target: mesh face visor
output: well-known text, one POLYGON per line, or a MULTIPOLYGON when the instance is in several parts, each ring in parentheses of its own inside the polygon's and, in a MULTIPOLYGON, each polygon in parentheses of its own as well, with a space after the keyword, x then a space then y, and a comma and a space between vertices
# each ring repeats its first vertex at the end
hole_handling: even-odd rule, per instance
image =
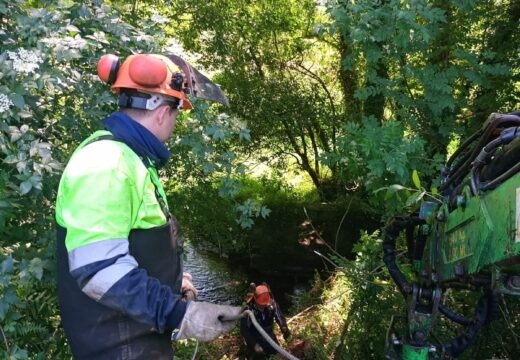
POLYGON ((186 88, 184 89, 186 93, 191 95, 196 98, 197 98, 221 103, 229 107, 229 102, 223 91, 221 90, 219 86, 214 83, 205 76, 191 66, 183 59, 173 54, 165 54, 164 56, 168 57, 172 62, 180 68, 186 78, 186 88))

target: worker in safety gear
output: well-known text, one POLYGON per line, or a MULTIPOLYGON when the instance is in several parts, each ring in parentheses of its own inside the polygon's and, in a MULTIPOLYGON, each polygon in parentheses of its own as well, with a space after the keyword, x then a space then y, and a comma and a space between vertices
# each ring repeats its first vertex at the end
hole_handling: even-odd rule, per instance
POLYGON ((138 54, 129 56, 122 64, 115 55, 103 55, 98 64, 98 74, 102 80, 111 84, 113 91, 119 94, 119 110, 102 121, 105 130, 97 131, 81 143, 70 159, 62 175, 57 196, 56 211, 58 250, 58 292, 62 323, 75 359, 173 359, 172 339, 194 338, 203 341, 209 341, 232 329, 235 323, 219 319, 237 317, 241 308, 194 301, 197 295, 190 275, 183 272, 182 257, 183 247, 176 219, 170 214, 165 193, 160 181, 158 172, 166 163, 170 154, 164 144, 172 134, 179 111, 190 109, 192 105, 187 95, 227 103, 221 90, 179 57, 171 55, 138 54))
MULTIPOLYGON (((278 344, 278 341, 273 330, 273 319, 277 322, 285 340, 287 341, 291 334, 284 316, 278 304, 274 299, 268 285, 264 283, 258 286, 251 282, 247 299, 247 308, 253 312, 258 323, 273 340, 278 344)), ((241 319, 240 327, 242 335, 246 343, 248 355, 248 359, 263 359, 268 356, 278 353, 259 332, 254 325, 250 317, 247 316, 241 319)))

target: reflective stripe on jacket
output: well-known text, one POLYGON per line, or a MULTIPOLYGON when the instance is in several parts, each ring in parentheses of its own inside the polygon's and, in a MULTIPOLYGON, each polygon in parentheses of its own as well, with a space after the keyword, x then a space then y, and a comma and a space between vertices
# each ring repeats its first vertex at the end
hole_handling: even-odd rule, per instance
POLYGON ((56 219, 58 226, 58 286, 61 316, 65 331, 75 357, 83 359, 125 359, 172 358, 170 336, 167 331, 177 328, 183 318, 186 307, 179 294, 182 277, 182 267, 181 258, 182 246, 175 235, 177 224, 161 206, 159 195, 165 205, 166 199, 155 168, 145 166, 140 158, 124 143, 110 140, 95 140, 101 136, 111 135, 106 131, 98 131, 83 142, 73 154, 63 173, 58 192, 56 208, 56 219))

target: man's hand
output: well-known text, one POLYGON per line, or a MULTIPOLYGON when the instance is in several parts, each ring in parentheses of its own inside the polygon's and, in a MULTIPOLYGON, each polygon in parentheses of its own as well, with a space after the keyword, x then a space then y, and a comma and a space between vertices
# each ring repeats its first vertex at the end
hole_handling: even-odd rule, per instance
POLYGON ((192 282, 192 277, 190 273, 184 272, 183 275, 181 289, 182 298, 184 301, 188 301, 197 300, 198 292, 196 288, 194 286, 192 282))
POLYGON ((218 318, 236 318, 242 313, 242 309, 239 307, 213 304, 204 302, 191 301, 188 304, 186 312, 182 321, 178 332, 173 334, 172 339, 177 340, 192 338, 202 341, 210 341, 216 338, 222 334, 230 331, 235 325, 235 321, 222 321, 218 318))
POLYGON ((289 329, 286 329, 283 333, 283 337, 286 342, 287 342, 291 335, 291 333, 289 329))

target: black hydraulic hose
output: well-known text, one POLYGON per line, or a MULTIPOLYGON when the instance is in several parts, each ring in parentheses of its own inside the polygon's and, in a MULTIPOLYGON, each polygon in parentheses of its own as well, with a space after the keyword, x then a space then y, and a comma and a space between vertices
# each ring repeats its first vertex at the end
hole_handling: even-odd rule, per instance
POLYGON ((407 255, 409 259, 413 259, 414 258, 415 250, 414 231, 414 227, 408 226, 405 230, 405 234, 408 252, 407 255))
POLYGON ((444 305, 443 304, 439 304, 439 311, 445 316, 452 321, 464 326, 468 326, 471 322, 471 320, 461 316, 457 314, 444 305))
POLYGON ((386 265, 391 276, 401 292, 405 296, 413 291, 413 285, 408 282, 405 276, 398 267, 396 260, 397 255, 396 246, 396 241, 401 231, 410 225, 415 225, 425 222, 418 218, 409 218, 407 219, 394 219, 385 227, 384 232, 383 250, 384 252, 383 258, 385 265, 386 265))
POLYGON ((449 175, 445 183, 441 184, 439 188, 441 192, 448 188, 448 186, 455 182, 458 179, 466 174, 471 165, 471 163, 476 156, 480 148, 484 146, 492 135, 496 127, 498 120, 493 122, 487 123, 484 129, 482 129, 482 135, 480 139, 473 149, 471 149, 465 161, 457 163, 458 167, 452 170, 449 175))
POLYGON ((481 328, 492 320, 498 306, 498 298, 496 294, 488 292, 481 297, 475 311, 475 316, 466 328, 463 334, 450 341, 442 344, 443 353, 452 357, 457 357, 470 346, 471 346, 481 328))
POLYGON ((443 182, 441 183, 440 190, 442 191, 446 189, 458 176, 454 176, 462 172, 459 170, 463 167, 467 167, 470 162, 469 160, 472 155, 474 149, 469 149, 469 145, 471 145, 477 138, 483 134, 484 129, 480 129, 480 130, 472 134, 453 154, 448 160, 445 166, 447 172, 442 178, 443 182))
POLYGON ((520 111, 518 111, 516 112, 510 113, 502 116, 500 119, 500 123, 508 122, 509 121, 515 123, 519 123, 520 121, 520 111))
POLYGON ((450 165, 449 171, 446 177, 450 178, 451 177, 458 171, 461 166, 467 163, 472 154, 472 150, 471 149, 467 149, 464 153, 461 153, 460 157, 461 158, 456 160, 458 161, 451 166, 450 165))
POLYGON ((459 146, 459 147, 452 155, 448 160, 446 164, 447 167, 451 166, 453 162, 459 155, 462 151, 466 149, 466 147, 472 143, 476 138, 482 135, 484 129, 480 129, 474 133, 459 146))
POLYGON ((519 171, 520 171, 520 162, 514 166, 512 167, 507 171, 491 181, 484 185, 482 188, 483 192, 494 188, 510 177, 512 176, 519 171))
MULTIPOLYGON (((520 137, 520 127, 511 127, 503 130, 499 137, 490 142, 484 147, 483 147, 478 155, 475 160, 471 172, 471 178, 470 185, 472 193, 476 194, 479 189, 480 181, 480 171, 482 167, 486 164, 500 146, 509 144, 516 138, 520 137)), ((518 118, 515 116, 509 116, 511 117, 518 118)))
POLYGON ((503 144, 503 139, 500 137, 492 141, 482 148, 480 152, 474 161, 474 165, 471 171, 470 185, 472 194, 474 195, 477 193, 480 180, 480 170, 487 162, 495 152, 497 148, 503 144))
MULTIPOLYGON (((477 157, 479 152, 489 141, 496 129, 501 125, 505 123, 513 123, 520 126, 520 116, 518 116, 516 112, 510 114, 504 115, 487 124, 480 132, 482 135, 480 140, 470 152, 469 155, 464 155, 464 161, 459 162, 455 168, 451 170, 447 178, 446 182, 440 185, 439 189, 441 192, 445 190, 453 183, 461 177, 465 175, 470 168, 472 162, 477 157)), ((468 140, 473 140, 479 132, 472 135, 469 139, 463 143, 465 148, 470 143, 468 140)), ((448 164, 451 164, 454 160, 454 155, 448 160, 448 164)))

